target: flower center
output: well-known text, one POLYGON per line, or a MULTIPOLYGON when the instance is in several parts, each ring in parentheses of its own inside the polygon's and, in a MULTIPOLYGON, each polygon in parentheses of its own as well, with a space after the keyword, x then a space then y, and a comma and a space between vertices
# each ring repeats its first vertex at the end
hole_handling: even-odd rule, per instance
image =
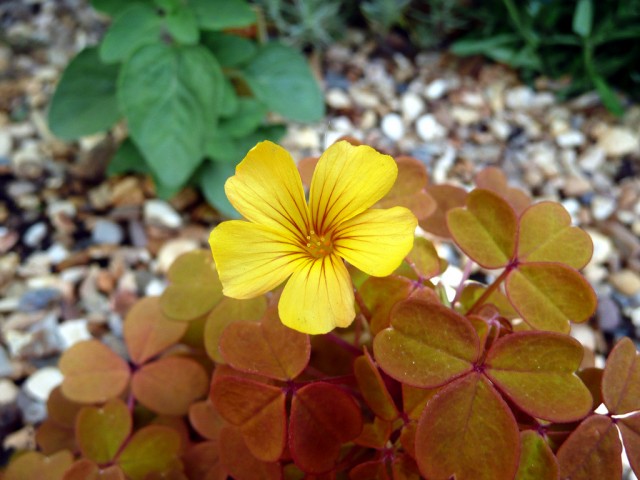
POLYGON ((331 254, 333 250, 332 238, 328 235, 320 235, 316 234, 312 229, 306 237, 307 242, 306 245, 306 251, 310 253, 312 257, 319 258, 331 254))

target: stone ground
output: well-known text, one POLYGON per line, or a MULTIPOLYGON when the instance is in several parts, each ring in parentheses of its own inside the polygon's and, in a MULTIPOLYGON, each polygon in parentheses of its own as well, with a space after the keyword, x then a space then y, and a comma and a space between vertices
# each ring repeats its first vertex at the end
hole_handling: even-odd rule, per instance
MULTIPOLYGON (((5 448, 29 445, 31 426, 45 418, 47 393, 61 380, 56 365, 60 353, 77 341, 95 336, 120 350, 122 316, 140 296, 160 294, 165 286, 164 272, 179 254, 205 245, 209 230, 221 219, 194 190, 186 190, 170 202, 155 199, 150 181, 137 175, 106 178, 103 170, 124 133, 123 126, 108 135, 93 136, 71 144, 55 139, 46 126, 46 108, 62 69, 78 50, 98 41, 107 23, 80 0, 10 0, 0 3, 0 299, 0 437, 5 448)), ((563 103, 553 95, 563 84, 540 78, 532 87, 524 85, 511 70, 474 59, 458 60, 439 53, 406 54, 401 41, 395 49, 356 30, 313 60, 325 89, 330 115, 318 125, 291 125, 283 144, 298 159, 317 154, 342 135, 350 135, 391 154, 411 154, 427 165, 432 183, 450 182, 468 187, 476 171, 489 164, 501 167, 512 183, 531 193, 535 198, 561 201, 577 224, 588 231, 595 245, 594 256, 584 273, 599 295, 598 312, 588 325, 578 325, 572 333, 595 353, 594 362, 600 366, 614 341, 623 335, 640 338, 640 106, 630 104, 623 118, 611 117, 592 93, 563 103)), ((446 244, 438 244, 440 250, 453 264, 443 282, 458 278, 460 262, 446 244)))

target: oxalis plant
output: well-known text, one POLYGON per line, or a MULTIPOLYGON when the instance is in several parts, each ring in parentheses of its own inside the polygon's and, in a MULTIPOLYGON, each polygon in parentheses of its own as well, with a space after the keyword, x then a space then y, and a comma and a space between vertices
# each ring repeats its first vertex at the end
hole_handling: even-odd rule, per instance
POLYGON ((622 444, 637 475, 640 471, 640 357, 631 339, 618 341, 602 370, 583 359, 583 346, 569 335, 571 322, 586 322, 596 307, 595 293, 578 271, 591 259, 592 245, 587 233, 571 225, 570 216, 560 204, 546 201, 533 204, 523 192, 509 187, 500 171, 492 167, 480 173, 471 192, 454 186, 429 184, 424 166, 412 157, 394 158, 341 140, 318 158, 301 162, 299 171, 285 149, 266 141, 252 148, 225 187, 230 201, 245 219, 220 223, 210 235, 211 251, 197 250, 179 257, 168 272, 169 285, 161 296, 142 298, 124 318, 125 359, 97 339, 77 343, 63 354, 59 366, 65 378, 48 400, 48 418, 36 430, 37 451, 14 455, 3 480, 44 478, 51 479, 319 479, 620 480, 622 444), (438 279, 448 266, 424 234, 414 237, 415 225, 454 244, 467 258, 462 281, 450 295, 438 279), (469 280, 474 262, 492 273, 488 285, 469 280), (310 187, 308 203, 301 179, 310 187))
POLYGON ((152 175, 159 197, 170 198, 187 184, 198 186, 209 202, 228 216, 237 215, 224 196, 223 185, 247 150, 264 138, 276 140, 284 134, 284 124, 268 121, 268 112, 274 112, 290 120, 304 122, 320 120, 324 114, 323 96, 304 56, 297 51, 276 41, 267 41, 258 29, 256 11, 244 0, 91 0, 95 8, 112 16, 113 20, 99 45, 82 50, 67 66, 56 89, 49 111, 49 124, 54 134, 63 139, 70 140, 109 129, 123 118, 126 122, 128 137, 120 146, 109 166, 108 173, 138 172, 152 175))

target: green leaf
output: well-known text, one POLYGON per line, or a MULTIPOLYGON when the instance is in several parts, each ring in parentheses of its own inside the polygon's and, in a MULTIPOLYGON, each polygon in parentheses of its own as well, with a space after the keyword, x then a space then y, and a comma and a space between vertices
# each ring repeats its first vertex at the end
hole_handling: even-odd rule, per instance
POLYGON ((198 27, 198 22, 193 10, 185 7, 182 7, 168 14, 165 18, 166 25, 169 32, 176 41, 185 45, 194 45, 198 43, 200 34, 198 27))
POLYGON ((182 0, 153 0, 156 6, 161 9, 165 13, 170 13, 174 12, 183 7, 182 0))
POLYGON ((178 187, 183 185, 201 163, 205 152, 205 140, 208 133, 215 127, 222 89, 222 73, 216 61, 207 50, 199 46, 172 46, 158 44, 142 47, 126 62, 120 75, 118 92, 120 105, 128 120, 131 136, 162 184, 168 187, 178 187))
POLYGON ((617 95, 611 88, 603 78, 599 76, 595 76, 592 80, 605 107, 612 113, 617 116, 622 116, 625 111, 617 95))
POLYGON ((115 17, 100 46, 100 59, 106 63, 114 63, 126 60, 134 52, 142 46, 158 42, 162 29, 162 20, 151 5, 135 3, 115 17))
POLYGON ((118 149, 110 161, 106 171, 109 176, 121 174, 133 172, 134 173, 150 174, 150 170, 143 156, 133 142, 128 137, 120 145, 118 149))
POLYGON ((518 467, 519 447, 519 436, 517 423, 509 407, 484 376, 477 373, 472 373, 450 384, 429 401, 419 421, 415 439, 416 457, 421 473, 428 478, 466 480, 512 480, 518 467))
POLYGON ((395 420, 398 416, 398 412, 393 400, 378 369, 373 360, 366 350, 365 354, 355 359, 354 364, 354 373, 364 400, 378 418, 389 421, 395 420))
POLYGON ((220 32, 204 32, 202 36, 202 42, 214 55, 223 67, 236 67, 245 63, 255 55, 257 51, 257 47, 255 42, 239 36, 220 32))
POLYGON ((122 445, 129 436, 132 429, 132 418, 126 404, 121 399, 112 399, 102 407, 85 407, 77 415, 75 430, 79 449, 83 456, 100 464, 112 461, 122 445))
POLYGON ((640 353, 636 351, 633 341, 625 337, 617 343, 608 357, 602 380, 602 390, 604 403, 611 414, 626 414, 640 409, 640 353))
POLYGON ((20 455, 16 455, 9 464, 5 472, 3 472, 3 480, 24 480, 39 479, 62 480, 65 473, 71 466, 74 460, 73 454, 67 450, 61 450, 47 457, 40 452, 30 451, 24 452, 20 455))
POLYGON ((251 135, 262 123, 267 113, 267 109, 263 104, 252 98, 246 97, 240 97, 238 100, 238 108, 229 118, 225 118, 220 121, 219 129, 225 134, 233 138, 239 138, 251 135))
POLYGON ((359 290, 366 306, 372 314, 370 321, 370 328, 373 336, 390 325, 390 311, 397 303, 408 298, 414 289, 414 284, 410 279, 403 276, 395 275, 391 275, 387 277, 368 277, 362 284, 359 290))
POLYGON ((187 0, 190 6, 196 14, 201 29, 208 30, 220 30, 230 28, 245 27, 256 23, 256 14, 249 4, 244 0, 226 0, 219 2, 212 2, 209 0, 187 0))
POLYGON ((469 321, 452 310, 436 303, 411 299, 396 305, 391 314, 391 327, 381 331, 374 339, 373 347, 376 360, 383 371, 400 382, 418 387, 427 388, 442 385, 472 370, 473 366, 479 355, 479 341, 475 331, 469 321))
POLYGON ((151 474, 168 472, 181 465, 179 457, 181 448, 181 442, 179 434, 173 429, 165 426, 151 425, 138 430, 129 441, 117 459, 117 463, 131 480, 143 480, 147 478, 161 478, 163 476, 151 477, 151 474))
POLYGON ((517 231, 517 217, 512 207, 498 195, 488 190, 475 189, 466 198, 466 208, 454 208, 447 213, 447 225, 456 244, 473 260, 482 266, 491 269, 504 267, 514 256, 517 231))
POLYGON ((571 225, 571 218, 568 212, 561 204, 554 202, 540 202, 526 209, 520 219, 517 252, 518 262, 559 262, 577 269, 583 268, 590 260, 593 250, 593 244, 590 236, 580 228, 571 225))
POLYGON ((179 256, 174 262, 167 273, 169 284, 160 297, 160 307, 165 315, 173 320, 184 321, 192 321, 206 314, 223 298, 221 285, 211 252, 207 250, 194 250, 179 256))
POLYGON ((583 349, 578 341, 566 335, 540 332, 520 332, 503 337, 494 344, 486 358, 486 374, 510 399, 526 412, 535 417, 554 422, 567 422, 579 420, 589 413, 593 404, 590 392, 575 373, 582 359, 583 349))
POLYGON ((243 158, 247 153, 252 148, 262 141, 267 140, 277 143, 282 138, 286 132, 286 126, 283 124, 273 124, 269 125, 263 126, 253 132, 241 138, 236 139, 238 145, 241 151, 241 157, 243 158))
POLYGON ((569 333, 569 322, 581 323, 587 320, 594 313, 597 303, 596 295, 592 288, 582 275, 575 270, 560 263, 525 263, 510 272, 506 279, 505 286, 507 295, 514 308, 519 312, 523 320, 536 329, 565 333, 569 333))
POLYGON ((112 126, 120 117, 116 96, 116 82, 118 75, 119 67, 114 65, 104 65, 99 58, 97 48, 87 48, 80 52, 67 66, 57 87, 50 106, 48 117, 49 126, 55 135, 65 140, 71 140, 83 136, 106 130, 112 126))
POLYGON ((451 48, 452 53, 461 56, 465 56, 481 54, 486 54, 493 49, 500 48, 507 46, 511 46, 518 43, 520 39, 516 34, 501 34, 483 39, 481 38, 466 38, 456 41, 451 48))
POLYGON ((229 218, 240 218, 239 214, 231 204, 226 195, 224 189, 224 185, 227 179, 235 173, 235 165, 228 163, 207 161, 199 171, 197 177, 199 186, 207 201, 217 209, 221 213, 229 218))
POLYGON ((223 91, 221 100, 220 109, 219 113, 221 117, 229 117, 233 115, 238 111, 239 105, 238 97, 234 87, 230 80, 226 77, 224 77, 222 83, 222 87, 223 91))
MULTIPOLYGON (((131 5, 131 0, 91 0, 91 5, 97 10, 112 16, 116 16, 126 9, 131 5)), ((136 3, 148 4, 152 4, 154 2, 151 0, 136 0, 136 3)))
POLYGON ((560 478, 575 480, 617 480, 622 478, 622 466, 621 459, 622 447, 617 428, 610 418, 600 415, 593 415, 584 420, 562 445, 557 453, 560 473, 560 478))
POLYGON ((578 0, 574 13, 572 27, 574 32, 584 38, 586 38, 590 36, 592 30, 593 18, 593 0, 578 0))
POLYGON ((304 56, 292 48, 276 42, 270 42, 260 48, 255 58, 244 70, 244 77, 256 98, 262 102, 270 109, 293 121, 311 122, 320 120, 325 112, 323 95, 315 78, 304 56))
POLYGON ((531 430, 527 430, 520 433, 521 452, 519 466, 515 480, 558 480, 558 466, 556 458, 545 440, 535 432, 531 430))
POLYGON ((225 329, 232 323, 242 321, 250 321, 257 322, 262 319, 267 309, 267 301, 265 296, 260 296, 249 299, 241 300, 226 297, 209 313, 204 330, 204 345, 207 353, 212 360, 219 364, 224 364, 224 359, 219 349, 220 339, 225 329))
POLYGON ((284 391, 278 387, 243 378, 231 376, 217 377, 211 388, 211 398, 216 409, 227 422, 240 428, 247 447, 255 457, 263 461, 270 462, 277 461, 282 454, 286 443, 286 416, 285 405, 286 397, 284 391))

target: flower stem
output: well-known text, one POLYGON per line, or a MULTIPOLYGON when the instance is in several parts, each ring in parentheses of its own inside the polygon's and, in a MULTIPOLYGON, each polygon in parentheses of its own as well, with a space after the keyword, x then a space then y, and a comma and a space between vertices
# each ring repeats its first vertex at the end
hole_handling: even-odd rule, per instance
POLYGON ((364 300, 355 286, 354 287, 354 296, 357 304, 362 314, 367 321, 371 321, 372 315, 365 303, 364 300))

